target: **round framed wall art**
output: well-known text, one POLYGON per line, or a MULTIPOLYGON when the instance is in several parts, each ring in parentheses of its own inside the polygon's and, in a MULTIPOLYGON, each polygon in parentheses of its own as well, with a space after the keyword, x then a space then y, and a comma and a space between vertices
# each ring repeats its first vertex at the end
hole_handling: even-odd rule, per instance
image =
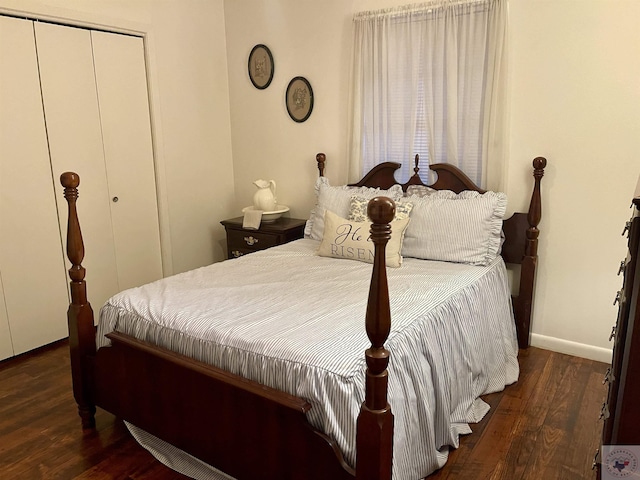
POLYGON ((250 53, 248 60, 248 71, 249 77, 253 85, 258 89, 266 89, 270 84, 273 78, 274 72, 274 63, 272 54, 268 47, 262 44, 259 44, 254 46, 250 53))
POLYGON ((312 88, 310 84, 306 78, 300 76, 292 78, 287 88, 285 101, 288 114, 294 121, 300 123, 306 121, 312 113, 314 102, 314 96, 312 88))

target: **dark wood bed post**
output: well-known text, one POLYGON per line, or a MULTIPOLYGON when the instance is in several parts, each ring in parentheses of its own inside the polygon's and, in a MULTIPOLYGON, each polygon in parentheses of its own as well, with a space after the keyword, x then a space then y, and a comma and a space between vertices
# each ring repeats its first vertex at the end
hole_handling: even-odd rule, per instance
POLYGON ((386 197, 376 197, 368 203, 368 214, 372 221, 371 238, 374 244, 374 262, 366 315, 366 331, 372 346, 365 351, 367 365, 365 395, 365 400, 361 407, 357 422, 357 437, 356 480, 390 480, 392 469, 392 454, 394 418, 387 400, 389 352, 385 349, 384 344, 389 334, 391 325, 388 286, 386 272, 385 247, 391 235, 391 222, 394 217, 395 203, 386 197))
POLYGON ((525 252, 521 264, 521 269, 519 293, 516 305, 518 312, 517 318, 522 324, 518 326, 518 343, 521 348, 526 348, 530 345, 529 336, 537 262, 538 257, 537 252, 539 231, 538 226, 540 222, 542 213, 540 186, 547 160, 543 157, 535 157, 532 163, 534 170, 533 174, 535 182, 527 216, 529 227, 526 232, 525 252))
POLYGON ((68 204, 67 247, 67 256, 72 265, 69 269, 71 300, 68 312, 69 343, 74 397, 76 401, 83 428, 95 428, 95 413, 96 409, 93 399, 93 381, 92 362, 86 362, 87 357, 93 357, 96 353, 95 332, 93 312, 87 298, 85 278, 85 270, 81 263, 84 257, 84 246, 77 214, 76 203, 78 195, 79 176, 71 171, 61 174, 60 181, 64 188, 64 196, 68 204))
POLYGON ((324 172, 326 157, 324 153, 318 153, 316 156, 317 165, 319 172, 319 176, 322 177, 324 176, 324 172))

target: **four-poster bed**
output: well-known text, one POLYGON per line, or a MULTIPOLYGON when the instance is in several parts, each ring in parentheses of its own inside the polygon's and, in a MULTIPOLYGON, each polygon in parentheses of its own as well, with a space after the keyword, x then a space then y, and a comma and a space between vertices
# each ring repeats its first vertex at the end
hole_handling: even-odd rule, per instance
MULTIPOLYGON (((82 262, 84 251, 76 207, 79 181, 78 174, 66 172, 61 177, 69 207, 67 253, 72 265, 70 271, 72 300, 68 314, 74 396, 84 428, 93 428, 95 406, 106 409, 124 420, 236 478, 311 479, 389 479, 392 475, 394 432, 394 418, 387 400, 388 384, 394 396, 400 388, 387 370, 390 358, 385 346, 387 341, 396 345, 405 333, 393 330, 390 316, 396 296, 390 295, 385 264, 385 247, 392 234, 395 203, 379 194, 369 202, 368 213, 372 221, 371 234, 375 252, 370 284, 358 280, 358 292, 368 290, 365 325, 369 344, 360 359, 366 359, 366 366, 357 364, 355 386, 366 373, 363 391, 353 395, 363 399, 358 419, 355 448, 347 449, 344 438, 333 438, 309 422, 322 407, 317 401, 292 394, 134 336, 127 325, 127 313, 110 323, 109 312, 119 315, 121 296, 105 309, 104 331, 108 340, 99 335, 97 345, 92 308, 88 302, 82 262)), ((529 329, 537 253, 538 224, 541 216, 540 181, 547 160, 539 157, 534 160, 534 189, 528 212, 516 214, 504 222, 504 242, 501 255, 507 263, 521 263, 520 293, 512 298, 520 347, 528 346, 529 329)), ((307 253, 314 240, 304 239, 300 246, 278 247, 224 264, 224 270, 250 271, 248 262, 303 257, 305 262, 329 261, 307 253)), ((442 164, 430 166, 439 178, 430 188, 459 192, 465 190, 484 192, 455 167, 442 164)), ((387 190, 397 183, 393 175, 399 164, 385 163, 376 167, 353 187, 377 187, 387 190)), ((187 278, 200 278, 209 272, 199 271, 141 287, 145 295, 157 288, 169 298, 171 289, 182 288, 187 278)), ((518 378, 501 372, 499 381, 487 380, 480 393, 489 388, 501 388, 518 378)), ((485 267, 459 267, 474 270, 479 278, 495 275, 497 260, 485 267)), ((419 176, 416 161, 415 176, 399 187, 403 192, 413 185, 424 185, 419 176)), ((340 271, 353 270, 354 279, 366 265, 349 261, 348 267, 341 264, 340 271)), ((405 406, 391 404, 401 414, 397 434, 406 430, 405 406)), ((411 273, 423 260, 407 260, 399 271, 411 273)), ((410 323, 398 312, 399 323, 406 330, 414 327, 410 323)), ((324 171, 325 155, 317 154, 321 178, 324 171)), ((246 302, 261 305, 259 299, 249 298, 246 302)), ((325 330, 342 327, 341 323, 327 326, 325 330)), ((317 319, 309 318, 309 325, 314 326, 317 319)), ((292 375, 283 374, 288 382, 292 375)), ((268 309, 269 301, 260 308, 268 309)), ((391 363, 395 360, 392 348, 391 363)))

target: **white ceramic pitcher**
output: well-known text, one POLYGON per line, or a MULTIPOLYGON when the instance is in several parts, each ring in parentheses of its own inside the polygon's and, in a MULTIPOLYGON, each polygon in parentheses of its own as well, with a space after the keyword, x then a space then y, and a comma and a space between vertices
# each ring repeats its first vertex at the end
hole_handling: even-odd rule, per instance
POLYGON ((276 190, 276 184, 274 180, 267 181, 260 179, 253 182, 259 190, 254 194, 253 201, 254 208, 266 212, 270 212, 277 209, 276 190))

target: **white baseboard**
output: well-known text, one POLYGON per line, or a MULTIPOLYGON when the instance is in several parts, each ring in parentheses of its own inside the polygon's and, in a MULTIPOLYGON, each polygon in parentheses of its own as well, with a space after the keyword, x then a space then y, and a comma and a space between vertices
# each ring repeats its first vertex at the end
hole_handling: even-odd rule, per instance
POLYGON ((594 346, 546 336, 533 333, 531 335, 531 346, 579 357, 585 358, 606 363, 611 363, 612 357, 612 349, 603 348, 594 346))

